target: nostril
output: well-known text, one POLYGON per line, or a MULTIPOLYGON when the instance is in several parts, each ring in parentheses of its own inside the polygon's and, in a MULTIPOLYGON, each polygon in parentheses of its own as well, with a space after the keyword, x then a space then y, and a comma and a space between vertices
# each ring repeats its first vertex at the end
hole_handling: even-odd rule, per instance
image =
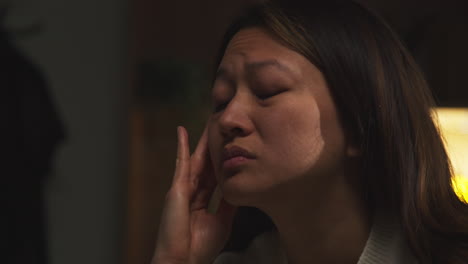
POLYGON ((232 134, 238 135, 243 133, 243 130, 239 127, 235 127, 230 130, 232 130, 232 134))
POLYGON ((238 126, 232 126, 228 127, 223 127, 222 132, 222 134, 226 141, 230 141, 235 138, 244 136, 246 134, 244 129, 242 127, 238 126))

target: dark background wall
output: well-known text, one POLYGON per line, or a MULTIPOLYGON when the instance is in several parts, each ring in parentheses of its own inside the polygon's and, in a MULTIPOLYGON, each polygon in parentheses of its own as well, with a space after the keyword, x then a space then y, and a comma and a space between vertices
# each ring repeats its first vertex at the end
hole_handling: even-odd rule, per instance
POLYGON ((125 200, 124 181, 126 177, 127 150, 127 119, 128 61, 127 41, 128 17, 127 2, 123 0, 86 0, 74 1, 52 0, 10 0, 10 10, 7 25, 17 46, 41 70, 48 85, 48 90, 57 109, 66 132, 66 137, 57 150, 54 161, 53 169, 45 183, 45 209, 48 223, 46 227, 48 246, 49 264, 113 264, 122 262, 121 258, 125 200))

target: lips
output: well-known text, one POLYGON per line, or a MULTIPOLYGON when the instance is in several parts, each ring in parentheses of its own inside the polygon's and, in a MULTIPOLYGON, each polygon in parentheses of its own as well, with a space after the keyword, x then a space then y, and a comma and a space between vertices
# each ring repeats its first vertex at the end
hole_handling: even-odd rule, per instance
POLYGON ((255 155, 254 155, 248 151, 238 146, 231 146, 223 149, 222 158, 222 164, 224 169, 227 170, 231 170, 240 168, 240 167, 248 162, 253 159, 255 159, 255 155))
POLYGON ((242 148, 238 146, 231 146, 223 149, 222 158, 222 160, 223 162, 230 159, 237 157, 241 157, 249 159, 254 159, 255 157, 253 154, 242 148))

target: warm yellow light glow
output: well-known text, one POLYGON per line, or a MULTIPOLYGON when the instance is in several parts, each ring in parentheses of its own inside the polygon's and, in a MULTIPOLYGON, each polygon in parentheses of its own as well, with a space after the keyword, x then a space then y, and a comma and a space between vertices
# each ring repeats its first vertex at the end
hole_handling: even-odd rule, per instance
POLYGON ((468 178, 466 177, 456 176, 453 180, 453 186, 457 194, 461 199, 462 200, 468 203, 468 178))
POLYGON ((464 201, 468 201, 468 108, 437 108, 435 112, 439 128, 443 136, 448 154, 451 160, 455 176, 453 180, 453 185, 456 192, 464 201))

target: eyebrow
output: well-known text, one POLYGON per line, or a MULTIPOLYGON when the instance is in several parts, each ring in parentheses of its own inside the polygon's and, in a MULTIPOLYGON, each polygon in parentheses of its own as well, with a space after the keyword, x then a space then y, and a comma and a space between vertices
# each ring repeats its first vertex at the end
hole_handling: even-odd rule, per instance
MULTIPOLYGON (((254 62, 249 63, 245 66, 247 74, 251 74, 263 68, 270 67, 274 67, 280 70, 289 74, 293 73, 291 69, 285 65, 274 59, 271 60, 267 60, 254 62)), ((224 68, 220 67, 216 73, 215 78, 216 79, 220 78, 226 80, 230 80, 227 75, 228 75, 228 71, 224 68)))
POLYGON ((280 70, 288 73, 292 73, 291 69, 285 65, 281 63, 275 59, 271 59, 273 60, 258 61, 260 62, 253 62, 246 65, 246 69, 248 73, 260 70, 261 68, 270 67, 274 67, 280 70))

